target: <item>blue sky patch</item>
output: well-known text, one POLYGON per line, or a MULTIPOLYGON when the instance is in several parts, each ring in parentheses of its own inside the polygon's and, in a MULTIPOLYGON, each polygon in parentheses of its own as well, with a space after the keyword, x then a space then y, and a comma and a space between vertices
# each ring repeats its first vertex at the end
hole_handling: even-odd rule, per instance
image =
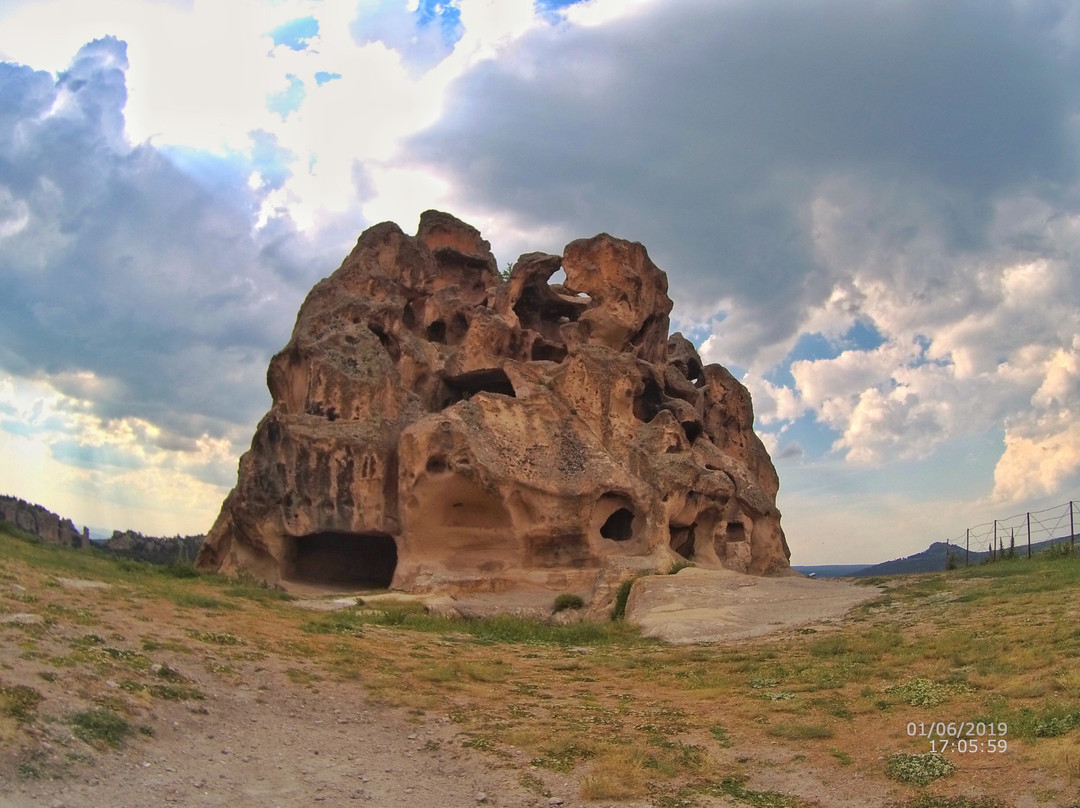
POLYGON ((452 46, 463 36, 463 28, 460 22, 460 11, 454 3, 443 0, 421 0, 415 13, 419 27, 423 28, 435 23, 440 27, 445 45, 452 46))
POLYGON ((845 351, 851 350, 862 351, 869 351, 881 346, 886 340, 871 323, 858 320, 840 339, 831 339, 817 332, 802 334, 783 362, 764 375, 765 379, 775 385, 794 387, 795 382, 790 370, 792 363, 801 360, 810 361, 835 358, 845 351))
POLYGON ((314 76, 317 86, 322 86, 334 80, 342 78, 342 74, 335 72, 319 71, 314 74, 314 76))
POLYGON ((293 74, 287 74, 286 78, 289 80, 289 85, 286 89, 268 95, 266 103, 268 110, 277 113, 284 120, 292 112, 296 111, 302 103, 306 95, 306 91, 303 82, 293 74))
POLYGON ((312 16, 292 20, 272 30, 269 34, 276 46, 283 45, 295 51, 303 51, 308 47, 310 39, 319 34, 319 22, 312 16))

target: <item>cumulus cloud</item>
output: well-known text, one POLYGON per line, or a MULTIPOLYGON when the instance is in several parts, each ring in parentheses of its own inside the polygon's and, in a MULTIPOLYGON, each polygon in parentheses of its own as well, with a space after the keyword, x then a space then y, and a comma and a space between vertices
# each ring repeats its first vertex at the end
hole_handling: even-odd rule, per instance
MULTIPOLYGON (((68 407, 54 412, 45 436, 57 461, 83 467, 165 467, 218 485, 266 402, 264 375, 268 356, 286 342, 295 311, 307 288, 341 258, 341 245, 324 248, 298 232, 284 213, 270 211, 257 228, 263 199, 285 181, 290 156, 266 133, 254 133, 250 153, 216 157, 128 142, 124 123, 126 48, 118 39, 105 38, 86 45, 58 77, 8 62, 0 65, 0 266, 6 292, 0 299, 0 370, 9 373, 8 385, 47 384, 68 407), (161 441, 185 448, 163 463, 161 441)), ((23 410, 12 421, 41 424, 23 410)))
POLYGON ((870 188, 892 188, 932 218, 950 250, 979 244, 988 222, 985 199, 1029 181, 1073 175, 1073 144, 1067 129, 1070 87, 1048 46, 1049 31, 1017 5, 971 3, 957 9, 926 1, 872 6, 830 2, 808 4, 773 0, 762 3, 667 3, 597 28, 570 26, 532 30, 505 58, 479 65, 460 80, 439 123, 415 141, 415 150, 455 179, 467 205, 497 210, 567 234, 604 230, 642 240, 670 272, 680 308, 710 315, 719 301, 725 310, 716 332, 727 361, 746 367, 779 361, 812 314, 829 299, 837 285, 836 271, 815 254, 811 203, 829 178, 858 174, 870 188))

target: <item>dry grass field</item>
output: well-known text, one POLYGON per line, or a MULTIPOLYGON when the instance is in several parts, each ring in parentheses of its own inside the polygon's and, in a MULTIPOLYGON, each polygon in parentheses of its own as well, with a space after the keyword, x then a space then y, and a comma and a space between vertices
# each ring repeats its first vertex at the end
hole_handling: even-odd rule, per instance
MULTIPOLYGON (((0 540, 0 804, 23 805, 76 784, 117 782, 114 804, 125 805, 121 783, 134 788, 129 762, 176 752, 164 742, 179 716, 196 714, 216 695, 263 681, 249 705, 254 722, 262 710, 289 721, 288 705, 356 695, 350 711, 366 710, 418 728, 439 721, 444 734, 425 740, 416 753, 496 772, 514 787, 501 796, 480 794, 488 804, 548 804, 554 789, 567 805, 597 803, 646 806, 896 806, 902 808, 1080 806, 1080 558, 1068 554, 1005 561, 951 572, 874 581, 885 594, 839 620, 745 641, 676 647, 645 638, 624 621, 554 625, 506 617, 465 621, 429 616, 416 603, 391 601, 323 613, 301 608, 284 593, 179 567, 156 568, 79 551, 45 547, 4 528, 0 540)), ((299 715, 295 732, 295 766, 303 766, 305 740, 299 715)))

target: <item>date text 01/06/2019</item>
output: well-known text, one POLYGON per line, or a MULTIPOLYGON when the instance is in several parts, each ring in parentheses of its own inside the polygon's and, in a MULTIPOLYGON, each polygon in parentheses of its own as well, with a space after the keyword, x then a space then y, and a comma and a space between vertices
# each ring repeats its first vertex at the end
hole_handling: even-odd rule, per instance
POLYGON ((949 750, 959 753, 1003 753, 1007 751, 1007 742, 1005 738, 1008 728, 1006 722, 975 722, 967 721, 951 722, 938 721, 929 723, 917 722, 909 722, 907 726, 907 734, 911 736, 930 737, 931 753, 942 753, 949 750))

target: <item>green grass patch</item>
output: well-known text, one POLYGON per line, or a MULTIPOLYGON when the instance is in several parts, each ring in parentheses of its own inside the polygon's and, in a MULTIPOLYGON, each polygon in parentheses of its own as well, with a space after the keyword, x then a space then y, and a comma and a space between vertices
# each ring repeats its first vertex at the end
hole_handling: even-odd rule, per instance
POLYGON ((956 770, 956 766, 941 754, 936 753, 914 754, 899 753, 888 756, 886 764, 886 776, 899 782, 924 786, 934 781, 950 774, 956 770))
POLYGON ((14 719, 20 723, 27 723, 32 720, 43 697, 40 693, 33 688, 23 685, 10 685, 8 686, 0 686, 0 713, 14 719))
POLYGON ((118 748, 132 732, 132 728, 126 720, 114 712, 103 708, 96 708, 74 714, 70 719, 75 736, 92 745, 99 746, 104 745, 113 748, 118 748))
POLYGON ((466 635, 481 644, 508 644, 554 646, 634 645, 658 645, 659 643, 642 637, 638 628, 621 623, 604 623, 582 622, 569 625, 552 625, 531 619, 508 615, 471 619, 453 618, 427 614, 412 610, 392 608, 381 610, 345 610, 328 613, 304 624, 301 629, 310 633, 362 634, 363 626, 385 626, 446 635, 466 635))

